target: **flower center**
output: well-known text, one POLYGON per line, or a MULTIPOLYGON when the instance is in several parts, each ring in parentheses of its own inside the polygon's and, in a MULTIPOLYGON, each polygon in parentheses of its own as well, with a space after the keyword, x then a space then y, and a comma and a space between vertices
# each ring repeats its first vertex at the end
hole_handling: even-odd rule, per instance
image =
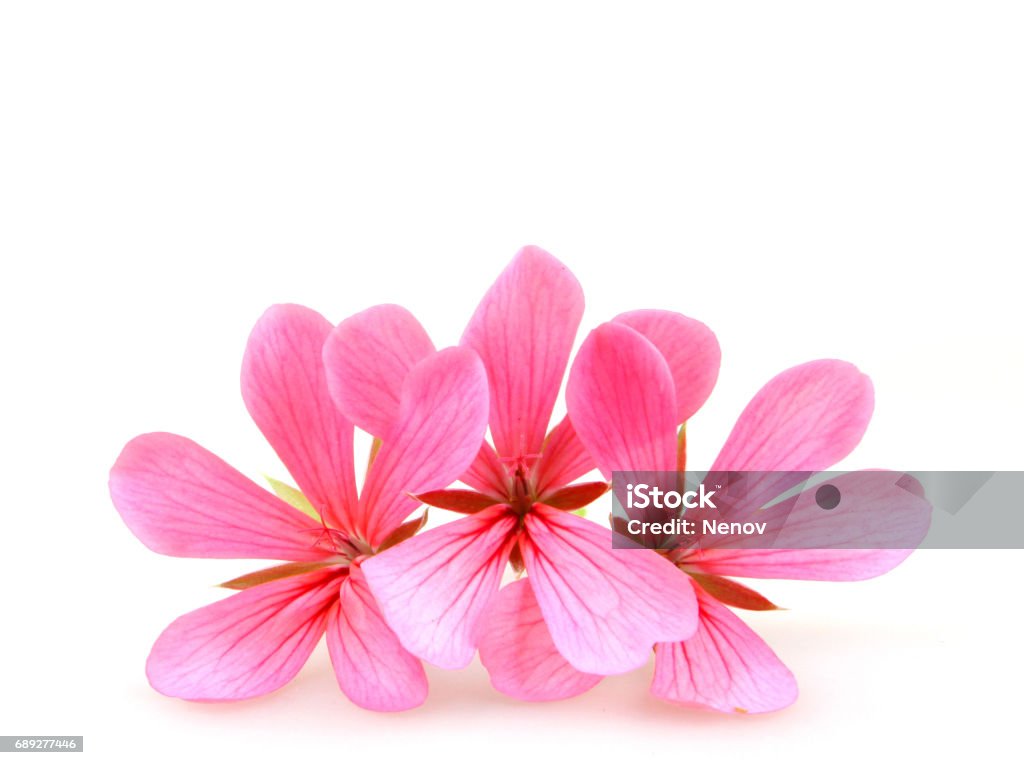
POLYGON ((521 517, 526 515, 531 510, 534 503, 537 499, 532 466, 538 455, 522 455, 508 461, 507 468, 511 474, 511 478, 508 498, 510 507, 521 517))
POLYGON ((321 528, 317 530, 317 536, 312 546, 320 549, 335 553, 338 557, 340 563, 348 564, 362 556, 373 554, 368 544, 357 538, 350 537, 343 532, 329 527, 323 523, 321 528))

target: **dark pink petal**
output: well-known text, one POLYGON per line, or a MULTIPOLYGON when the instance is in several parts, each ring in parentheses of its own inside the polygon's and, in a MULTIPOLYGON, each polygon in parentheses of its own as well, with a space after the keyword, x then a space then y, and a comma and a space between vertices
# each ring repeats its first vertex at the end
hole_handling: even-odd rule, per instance
POLYGON ((293 561, 316 561, 332 555, 334 551, 317 545, 320 528, 312 519, 260 487, 211 453, 189 439, 169 433, 152 433, 139 436, 126 445, 110 473, 109 486, 113 503, 132 532, 150 549, 163 554, 187 557, 279 559, 293 561))
POLYGON ((402 385, 408 372, 420 361, 435 351, 434 346, 425 330, 410 312, 400 306, 385 304, 369 308, 346 319, 331 332, 323 349, 323 360, 330 392, 341 411, 359 427, 376 437, 383 438, 398 416, 402 385))
POLYGON ((511 583, 500 590, 486 619, 479 647, 481 661, 488 671, 492 685, 499 691, 515 698, 527 701, 545 701, 569 698, 587 691, 601 680, 602 676, 580 672, 571 666, 555 647, 528 578, 524 578, 511 583))
POLYGON ((476 490, 499 501, 507 497, 509 492, 508 481, 508 473, 501 463, 493 447, 484 440, 477 455, 473 462, 461 478, 462 482, 476 490))
POLYGON ((611 531, 570 513, 537 505, 526 517, 526 532, 520 544, 532 586, 556 647, 575 668, 583 672, 606 675, 626 672, 647 662, 654 643, 685 639, 695 632, 697 611, 691 580, 655 551, 612 549, 611 531))
POLYGON ((712 331, 701 322, 671 311, 651 309, 642 309, 621 314, 612 321, 624 324, 641 333, 656 346, 665 358, 671 371, 675 386, 677 411, 676 420, 680 423, 685 422, 701 407, 711 393, 719 373, 721 354, 717 339, 712 331))
POLYGON ((308 500, 329 525, 344 528, 356 506, 356 493, 353 460, 353 426, 338 411, 329 395, 321 358, 324 343, 332 328, 331 323, 314 311, 298 305, 276 305, 266 311, 250 334, 242 365, 242 395, 249 412, 308 500))
POLYGON ((714 464, 712 470, 757 471, 785 471, 824 470, 848 455, 863 436, 873 409, 873 389, 869 378, 850 363, 834 360, 818 360, 799 365, 783 372, 767 383, 744 409, 714 464))
POLYGON ((294 576, 251 588, 183 616, 172 623, 158 638, 148 658, 146 670, 151 686, 165 695, 200 701, 246 699, 279 689, 297 674, 323 634, 328 610, 337 599, 340 580, 336 569, 294 576))
POLYGON ((567 415, 548 435, 536 469, 536 485, 538 495, 542 495, 548 491, 567 485, 595 468, 596 464, 578 437, 567 415))
POLYGON ((387 622, 407 649, 417 656, 445 669, 459 669, 471 661, 479 639, 480 621, 497 591, 515 539, 516 518, 503 506, 496 506, 418 535, 400 545, 370 558, 362 564, 362 570, 387 622))
POLYGON ((361 525, 367 541, 374 546, 378 545, 421 504, 412 495, 446 487, 463 473, 477 454, 486 426, 488 405, 486 374, 478 357, 469 349, 456 347, 437 352, 417 364, 409 373, 403 386, 399 415, 381 446, 370 470, 360 500, 361 525))
POLYGON ((700 624, 695 635, 685 642, 661 643, 656 646, 655 673, 651 688, 653 696, 684 706, 704 708, 726 712, 757 713, 775 711, 795 702, 798 693, 795 679, 770 648, 739 617, 696 587, 700 611, 700 624))
POLYGON ((331 610, 327 626, 327 645, 340 687, 348 698, 363 708, 379 711, 401 711, 419 706, 427 698, 428 682, 421 662, 402 647, 398 639, 385 622, 359 570, 355 568, 341 585, 339 603, 331 610))
POLYGON ((486 294, 470 321, 461 342, 479 352, 487 370, 491 391, 490 428, 499 456, 511 458, 540 453, 584 306, 582 289, 567 267, 538 247, 526 247, 520 251, 486 294))
POLYGON ((668 364, 655 346, 640 333, 622 324, 605 323, 590 333, 577 354, 569 378, 566 395, 569 413, 575 430, 607 479, 613 471, 635 470, 674 471, 676 466, 676 409, 674 384, 668 364))

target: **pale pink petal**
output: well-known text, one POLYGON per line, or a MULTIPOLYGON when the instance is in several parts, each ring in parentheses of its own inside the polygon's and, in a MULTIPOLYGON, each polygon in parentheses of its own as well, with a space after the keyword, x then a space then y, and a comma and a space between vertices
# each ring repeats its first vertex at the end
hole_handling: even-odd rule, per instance
POLYGON ((508 473, 501 463, 493 447, 484 440, 476 457, 467 470, 461 477, 462 482, 478 491, 499 501, 507 497, 509 492, 508 481, 508 473))
POLYGON ((329 395, 321 358, 323 345, 332 327, 326 319, 311 309, 296 305, 275 305, 265 312, 250 334, 242 365, 242 395, 249 412, 306 497, 328 524, 345 529, 357 505, 353 459, 353 426, 338 411, 329 395))
POLYGON ((712 470, 756 471, 785 471, 824 470, 845 457, 859 442, 869 422, 873 407, 873 389, 869 378, 847 362, 832 360, 818 360, 799 365, 783 372, 767 383, 744 409, 716 460, 712 470))
POLYGON ((461 342, 479 352, 487 369, 491 393, 490 427, 495 447, 502 458, 515 458, 540 452, 584 307, 582 289, 571 272, 555 258, 537 247, 526 247, 520 251, 486 294, 470 321, 461 342))
POLYGON ((642 309, 621 314, 612 321, 624 324, 641 333, 656 346, 665 358, 671 371, 675 386, 677 411, 676 420, 681 423, 689 419, 703 404, 711 393, 718 376, 721 358, 721 351, 715 334, 703 323, 675 312, 655 309, 642 309))
POLYGON ((481 661, 488 671, 492 685, 499 691, 515 698, 527 701, 548 701, 573 697, 587 691, 601 680, 602 676, 580 672, 570 665, 555 647, 528 578, 524 578, 503 587, 496 598, 486 619, 479 647, 481 661))
MULTIPOLYGON (((784 371, 763 387, 744 410, 716 460, 713 470, 809 471, 824 470, 847 455, 861 439, 873 410, 873 389, 869 379, 849 363, 835 360, 817 360, 784 371)), ((891 569, 908 556, 909 550, 863 549, 778 549, 756 550, 705 550, 692 558, 707 573, 765 578, 856 580, 873 577, 891 569)), ((791 482, 784 482, 785 474, 766 475, 762 491, 752 487, 749 493, 754 504, 765 502, 799 482, 800 476, 795 473, 791 482)))
POLYGON ((339 603, 332 609, 327 626, 327 645, 340 687, 347 697, 359 706, 376 711, 401 711, 419 706, 427 698, 428 682, 421 662, 402 647, 397 637, 386 624, 358 568, 354 568, 341 586, 339 603))
POLYGON ((516 518, 503 506, 496 506, 420 534, 364 562, 361 568, 387 622, 407 649, 417 656, 445 669, 459 669, 471 661, 479 639, 480 621, 497 591, 515 539, 516 518))
MULTIPOLYGON (((757 511, 757 518, 769 523, 776 531, 770 539, 770 549, 744 549, 756 544, 756 537, 713 538, 705 542, 705 549, 688 553, 684 559, 686 565, 699 572, 759 578, 781 578, 850 581, 869 578, 883 574, 901 562, 922 542, 930 526, 932 509, 919 484, 906 474, 895 471, 856 471, 828 477, 827 482, 838 490, 841 497, 838 507, 826 511, 815 501, 819 483, 812 484, 798 494, 757 511)), ((735 519, 750 518, 749 512, 737 513, 735 519)), ((725 509, 723 520, 734 520, 725 509)))
POLYGON ((331 332, 323 349, 323 360, 330 392, 341 411, 359 427, 376 437, 383 438, 398 416, 402 385, 408 372, 420 361, 435 351, 434 346, 425 330, 410 312, 398 305, 385 304, 369 308, 346 319, 331 332))
POLYGON ((756 578, 835 581, 857 581, 872 578, 888 572, 908 557, 912 549, 709 549, 687 558, 686 564, 693 566, 694 570, 711 574, 756 578))
POLYGON ((334 550, 318 545, 321 529, 312 519, 260 487, 211 453, 189 439, 169 433, 149 433, 137 437, 126 445, 110 473, 109 486, 113 503, 132 532, 150 549, 163 554, 187 557, 276 559, 295 561, 316 561, 332 555, 334 550))
POLYGON ((795 678, 764 641, 738 617, 697 587, 697 594, 700 610, 700 624, 695 635, 685 642, 661 643, 656 646, 656 662, 651 691, 654 696, 677 704, 726 712, 757 713, 774 711, 790 705, 796 700, 798 691, 795 678))
POLYGON ((595 462, 578 437, 567 415, 548 435, 539 461, 536 467, 536 483, 538 496, 542 496, 550 490, 555 490, 572 482, 595 468, 595 462))
POLYGON ((478 453, 486 427, 488 405, 486 374, 478 357, 470 349, 455 347, 435 353, 417 364, 409 373, 403 386, 399 415, 383 442, 370 470, 360 500, 361 517, 366 540, 373 546, 379 545, 421 503, 410 495, 445 488, 463 474, 478 453))
POLYGON ((289 577, 254 587, 183 616, 172 623, 158 638, 148 658, 146 672, 152 686, 165 695, 200 701, 246 699, 276 690, 293 678, 302 667, 324 632, 327 613, 337 597, 340 578, 337 569, 289 577))
POLYGON ((590 333, 577 354, 569 378, 566 394, 569 414, 576 432, 607 479, 612 472, 626 470, 671 471, 676 469, 677 428, 674 384, 667 362, 654 345, 638 332, 622 324, 605 323, 590 333))
POLYGON ((691 580, 665 558, 648 549, 612 549, 611 531, 572 514, 538 505, 526 517, 526 532, 520 544, 532 586, 556 647, 577 670, 595 674, 614 674, 629 671, 647 662, 654 643, 688 638, 696 629, 697 611, 691 580))

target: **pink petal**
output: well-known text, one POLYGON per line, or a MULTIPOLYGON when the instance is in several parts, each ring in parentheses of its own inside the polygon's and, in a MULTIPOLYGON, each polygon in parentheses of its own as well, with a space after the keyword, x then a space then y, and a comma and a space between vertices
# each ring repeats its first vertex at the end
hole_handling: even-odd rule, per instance
POLYGON ((772 549, 744 549, 740 546, 751 538, 734 540, 730 549, 711 547, 686 554, 685 565, 699 572, 747 577, 845 581, 866 579, 885 573, 903 561, 923 540, 930 526, 932 509, 929 501, 920 492, 920 484, 908 485, 904 481, 907 475, 892 471, 858 471, 829 477, 828 482, 839 490, 843 500, 835 511, 825 511, 814 500, 818 484, 812 484, 799 494, 758 511, 758 518, 773 524, 779 530, 772 540, 772 549))
POLYGON ((685 642, 663 643, 656 646, 655 673, 651 688, 653 696, 681 705, 728 712, 757 713, 774 711, 790 705, 797 699, 796 679, 763 640, 730 610, 696 587, 700 611, 700 624, 695 635, 685 642))
POLYGON ((537 247, 526 247, 520 251, 486 294, 470 321, 461 343, 474 349, 482 358, 488 373, 491 393, 490 425, 494 443, 499 455, 510 458, 540 453, 541 449, 584 306, 582 290, 572 273, 555 258, 537 247))
POLYGON ((582 673, 571 666, 555 647, 528 578, 513 582, 501 589, 487 617, 479 645, 481 661, 488 670, 492 685, 499 691, 515 698, 527 701, 545 701, 569 698, 587 691, 603 678, 599 675, 582 673))
POLYGON ((596 464, 577 435, 567 415, 549 434, 543 448, 536 470, 536 483, 538 496, 567 485, 595 468, 596 464))
POLYGON ((497 591, 515 539, 516 519, 505 506, 496 506, 421 534, 364 562, 361 568, 387 622, 399 637, 403 646, 417 656, 445 669, 459 669, 471 661, 478 641, 480 621, 497 591))
POLYGON ((462 482, 482 493, 493 498, 498 502, 507 497, 509 492, 508 481, 508 473, 501 463, 493 447, 484 440, 475 459, 466 472, 461 478, 462 482))
POLYGON ((275 305, 265 312, 250 334, 242 365, 242 395, 249 412, 308 500, 330 525, 345 528, 357 504, 353 460, 353 426, 337 410, 329 395, 321 358, 323 345, 332 328, 330 323, 318 313, 298 305, 275 305))
POLYGON ((334 551, 317 545, 322 529, 310 518, 263 489, 208 451, 186 438, 168 433, 152 433, 139 436, 126 445, 111 471, 109 485, 113 503, 132 532, 150 549, 163 554, 187 557, 277 559, 293 561, 314 561, 329 557, 334 551))
POLYGON ((486 374, 478 357, 469 349, 456 347, 437 352, 417 364, 409 373, 403 386, 399 415, 384 441, 368 474, 359 502, 366 541, 376 547, 421 504, 412 495, 446 487, 464 473, 478 452, 486 427, 488 405, 486 374))
POLYGON ((359 427, 376 437, 383 438, 398 416, 403 381, 414 365, 434 352, 434 346, 425 330, 410 312, 400 306, 385 304, 369 308, 346 319, 332 331, 323 348, 323 360, 330 392, 339 409, 359 427))
POLYGON ((575 430, 607 479, 612 472, 629 470, 674 471, 676 464, 676 407, 674 385, 668 364, 654 345, 638 332, 621 324, 605 323, 590 333, 578 353, 570 373, 566 394, 569 412, 575 430))
POLYGON ((802 471, 826 469, 846 456, 861 439, 870 419, 873 407, 873 389, 869 378, 847 362, 832 360, 817 360, 786 370, 768 382, 745 408, 718 456, 712 470, 802 471))
POLYGON ((379 711, 401 711, 419 706, 427 698, 428 682, 421 662, 404 649, 381 615, 379 609, 358 568, 354 568, 341 586, 339 603, 331 611, 327 626, 327 644, 340 687, 348 698, 363 708, 379 711))
POLYGON ((677 410, 676 421, 682 423, 689 419, 703 404, 711 393, 718 376, 721 358, 720 348, 714 333, 704 324, 681 314, 665 310, 645 309, 628 312, 615 317, 613 321, 628 326, 644 335, 664 356, 669 366, 675 385, 677 410))
POLYGON ((328 610, 337 599, 339 576, 336 569, 285 578, 249 589, 185 615, 173 622, 158 638, 148 658, 146 670, 151 686, 165 695, 200 701, 246 699, 279 689, 297 674, 323 634, 328 610))
MULTIPOLYGON (((810 471, 823 470, 845 457, 863 437, 873 409, 873 389, 869 379, 850 363, 834 360, 818 360, 791 368, 774 377, 755 396, 742 413, 711 470, 810 471)), ((744 550, 707 550, 698 555, 700 570, 716 574, 771 578, 853 580, 873 577, 892 568, 908 556, 909 550, 798 549, 744 550)), ((790 487, 779 482, 787 477, 779 473, 765 477, 763 492, 750 487, 751 501, 756 504, 768 501, 790 487)), ((800 477, 794 476, 794 486, 800 477)))
POLYGON ((859 581, 884 574, 899 564, 909 556, 911 549, 766 549, 762 550, 726 549, 705 550, 686 561, 698 571, 718 575, 776 579, 836 581, 859 581))
POLYGON ((696 629, 697 611, 690 578, 681 573, 672 563, 651 550, 612 550, 611 531, 588 520, 538 504, 526 517, 526 532, 520 544, 532 587, 558 650, 579 671, 601 675, 626 672, 647 662, 654 643, 685 639, 696 629))

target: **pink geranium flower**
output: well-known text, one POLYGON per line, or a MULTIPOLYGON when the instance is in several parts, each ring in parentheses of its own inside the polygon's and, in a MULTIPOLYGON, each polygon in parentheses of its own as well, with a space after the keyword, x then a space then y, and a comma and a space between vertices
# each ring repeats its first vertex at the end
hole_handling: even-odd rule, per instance
MULTIPOLYGON (((608 484, 572 484, 595 465, 566 418, 548 432, 551 416, 583 310, 581 286, 564 265, 542 250, 528 246, 518 254, 486 294, 465 331, 461 344, 478 352, 486 368, 491 395, 490 429, 494 444, 484 443, 474 464, 461 479, 472 489, 435 492, 420 497, 426 502, 467 513, 467 517, 431 530, 366 562, 363 570, 385 617, 407 650, 446 669, 466 666, 487 629, 486 620, 508 562, 526 570, 536 597, 535 618, 542 620, 558 653, 577 671, 608 674, 629 671, 646 661, 653 643, 686 638, 695 630, 696 605, 692 586, 669 561, 651 551, 613 551, 609 530, 571 513, 605 491, 608 484)), ((339 407, 358 425, 375 434, 385 428, 394 393, 385 385, 374 394, 358 380, 400 380, 406 369, 433 348, 425 332, 407 312, 394 306, 378 306, 341 323, 324 348, 328 379, 339 407)), ((717 345, 710 333, 691 345, 695 385, 688 405, 697 408, 715 381, 703 359, 717 356, 717 345)), ((538 690, 536 697, 561 691, 556 688, 538 690)))
MULTIPOLYGON (((901 562, 911 551, 880 549, 706 549, 665 554, 674 565, 670 579, 689 578, 697 594, 700 626, 690 639, 658 643, 652 694, 669 702, 730 712, 767 712, 787 706, 797 698, 796 680, 771 649, 726 606, 753 609, 775 608, 767 599, 727 576, 803 579, 854 580, 877 576, 901 562)), ((639 323, 613 322, 595 329, 581 347, 568 382, 567 401, 573 425, 607 477, 614 471, 646 470, 671 471, 685 463, 685 440, 677 436, 677 403, 686 397, 687 378, 679 366, 679 355, 665 344, 665 338, 639 323)), ((745 408, 711 470, 807 471, 824 469, 847 455, 863 436, 874 404, 869 378, 844 361, 822 360, 789 369, 770 381, 745 408)), ((510 585, 488 642, 480 652, 517 670, 505 673, 511 694, 533 699, 536 687, 550 688, 544 676, 557 676, 565 696, 595 684, 600 677, 581 674, 547 648, 552 640, 535 617, 536 606, 525 581, 510 585)), ((921 537, 927 529, 930 509, 926 500, 900 488, 865 505, 865 526, 885 538, 885 524, 913 524, 921 537)), ((766 503, 787 488, 774 484, 760 500, 766 503)))
POLYGON ((357 496, 353 458, 353 426, 330 401, 321 361, 322 347, 332 327, 321 315, 300 306, 284 305, 268 309, 252 332, 243 362, 242 391, 248 410, 301 489, 293 504, 306 506, 316 519, 261 488, 196 443, 177 435, 159 432, 140 436, 128 443, 111 471, 110 490, 115 505, 129 528, 151 549, 164 554, 188 557, 278 559, 288 563, 240 578, 226 585, 244 591, 178 618, 158 637, 147 662, 148 680, 160 693, 192 700, 234 700, 261 695, 281 687, 298 672, 324 633, 340 687, 357 705, 376 710, 401 710, 421 704, 428 690, 422 663, 404 649, 385 621, 360 569, 374 555, 416 532, 417 525, 402 523, 420 504, 407 494, 450 485, 471 463, 487 425, 486 373, 475 353, 459 347, 429 354, 412 367, 395 393, 394 407, 361 494, 357 496))

